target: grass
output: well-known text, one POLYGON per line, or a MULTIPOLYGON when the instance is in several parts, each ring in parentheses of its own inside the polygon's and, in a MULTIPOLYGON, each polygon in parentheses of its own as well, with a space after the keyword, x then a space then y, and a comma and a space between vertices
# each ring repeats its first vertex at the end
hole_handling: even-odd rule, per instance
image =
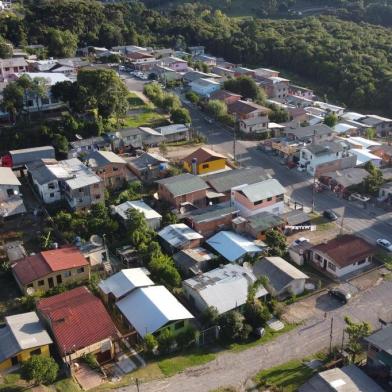
POLYGON ((138 113, 130 115, 125 118, 120 120, 121 125, 125 127, 137 127, 141 126, 156 127, 167 124, 167 121, 165 116, 156 112, 155 109, 145 107, 138 113))
POLYGON ((238 352, 243 351, 256 346, 265 344, 277 338, 281 335, 291 331, 299 325, 294 323, 289 323, 284 325, 283 329, 279 331, 275 331, 267 327, 265 333, 263 337, 258 339, 246 342, 234 343, 229 346, 229 350, 233 352, 238 352))
POLYGON ((78 392, 82 391, 79 386, 73 379, 69 378, 67 378, 59 381, 53 384, 53 386, 56 392, 78 392))
POLYGON ((130 92, 127 99, 131 109, 135 109, 142 108, 146 105, 145 104, 141 98, 134 93, 130 92))
POLYGON ((384 264, 387 269, 392 271, 392 255, 389 253, 383 250, 381 250, 377 252, 375 258, 377 259, 384 264))
POLYGON ((312 213, 310 214, 311 218, 311 225, 315 225, 317 226, 316 230, 319 231, 327 231, 333 228, 333 223, 328 220, 322 216, 314 213, 312 213))

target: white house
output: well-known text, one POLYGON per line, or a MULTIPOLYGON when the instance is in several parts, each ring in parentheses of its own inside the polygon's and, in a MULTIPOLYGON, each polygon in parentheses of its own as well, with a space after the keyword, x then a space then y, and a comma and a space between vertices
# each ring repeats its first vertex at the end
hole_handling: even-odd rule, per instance
POLYGON ((220 83, 212 79, 200 78, 201 79, 197 79, 190 83, 191 90, 203 97, 210 97, 212 93, 216 92, 216 91, 220 90, 221 86, 220 83))
MULTIPOLYGON (((189 302, 201 312, 211 307, 217 308, 219 315, 235 309, 239 309, 246 303, 249 287, 256 281, 256 277, 250 269, 234 264, 228 264, 186 280, 182 282, 183 291, 189 302)), ((256 292, 255 298, 263 298, 268 294, 267 290, 260 284, 256 292)))
POLYGON ((19 188, 21 184, 11 168, 5 167, 0 167, 0 218, 5 218, 26 212, 26 209, 23 203, 22 198, 20 194, 19 188))
POLYGON ((350 149, 351 153, 355 155, 357 159, 356 164, 358 166, 362 166, 366 164, 368 162, 372 162, 375 166, 379 167, 381 165, 382 159, 382 158, 374 154, 373 154, 369 151, 366 149, 363 148, 359 149, 350 149))

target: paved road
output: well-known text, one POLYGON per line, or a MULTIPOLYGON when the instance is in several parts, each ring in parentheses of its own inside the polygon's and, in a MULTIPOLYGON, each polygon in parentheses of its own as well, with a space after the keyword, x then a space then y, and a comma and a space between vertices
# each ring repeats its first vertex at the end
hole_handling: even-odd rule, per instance
MULTIPOLYGON (((333 318, 333 345, 340 345, 342 340, 342 333, 344 326, 344 317, 348 315, 357 320, 365 320, 371 323, 375 329, 379 327, 378 318, 385 315, 385 311, 392 311, 392 282, 384 281, 379 285, 364 291, 348 305, 340 306, 337 302, 334 308, 329 311, 326 321, 323 317, 309 320, 303 325, 292 331, 265 345, 255 347, 239 353, 232 353, 226 352, 219 354, 215 360, 205 365, 192 368, 170 378, 147 383, 140 386, 140 392, 194 392, 207 392, 222 386, 234 386, 239 388, 259 371, 293 359, 300 359, 329 346, 331 325, 331 318, 333 318)), ((132 385, 118 390, 120 391, 135 392, 136 387, 132 385)))
MULTIPOLYGON (((380 209, 370 208, 366 210, 354 203, 339 198, 331 192, 316 193, 315 210, 321 212, 327 209, 333 209, 340 218, 344 215, 344 228, 363 237, 368 240, 374 242, 378 238, 386 238, 392 241, 392 213, 386 213, 380 209)), ((289 196, 294 200, 302 203, 311 209, 312 203, 312 180, 307 173, 300 172, 294 169, 289 169, 279 163, 279 159, 257 149, 258 142, 246 141, 236 141, 236 157, 242 166, 260 166, 267 170, 286 187, 289 196)), ((192 118, 192 126, 207 137, 207 143, 213 149, 233 156, 233 135, 218 123, 210 124, 204 119, 204 114, 193 108, 189 108, 192 118)), ((337 223, 341 224, 341 218, 337 223)))

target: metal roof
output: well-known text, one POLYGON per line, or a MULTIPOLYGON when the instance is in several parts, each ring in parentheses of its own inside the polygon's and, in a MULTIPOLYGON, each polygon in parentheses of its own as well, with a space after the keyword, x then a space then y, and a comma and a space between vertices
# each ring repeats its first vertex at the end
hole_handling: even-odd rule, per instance
POLYGON ((239 189, 251 202, 255 202, 266 199, 283 194, 287 191, 285 189, 276 179, 269 179, 253 184, 245 186, 239 189))
POLYGON ((59 164, 60 167, 67 172, 70 177, 68 179, 64 180, 71 189, 77 189, 94 184, 101 182, 101 178, 95 174, 86 166, 80 161, 76 158, 71 158, 71 159, 60 161, 59 164))
POLYGON ((128 164, 132 167, 134 167, 140 170, 140 169, 144 169, 148 167, 150 165, 158 165, 162 163, 166 163, 169 162, 167 159, 157 154, 147 152, 136 158, 129 160, 128 159, 128 164))
POLYGON ((194 192, 207 189, 208 185, 199 177, 189 173, 171 177, 156 181, 156 183, 160 184, 165 186, 174 197, 180 196, 194 192))
POLYGON ((193 230, 189 227, 183 223, 175 224, 166 226, 165 228, 158 232, 158 236, 159 236, 172 246, 175 247, 179 247, 193 240, 202 239, 203 237, 202 235, 193 230))
POLYGON ((365 149, 353 149, 349 150, 357 157, 356 165, 359 166, 364 164, 370 161, 380 161, 383 159, 378 156, 373 154, 367 150, 365 149))
POLYGON ((223 217, 229 215, 233 215, 240 210, 234 206, 230 205, 227 201, 226 203, 222 203, 210 206, 202 209, 198 209, 190 212, 187 216, 188 218, 197 223, 209 222, 223 217))
POLYGON ((173 134, 184 132, 188 132, 190 130, 189 129, 186 125, 182 124, 171 124, 171 125, 159 127, 155 128, 155 130, 161 134, 161 135, 166 136, 173 134))
POLYGON ((369 172, 362 168, 349 168, 332 172, 324 173, 322 177, 329 177, 335 180, 339 184, 346 188, 350 186, 361 184, 365 178, 369 176, 369 172))
POLYGON ((318 156, 332 154, 343 151, 344 149, 343 145, 340 143, 326 141, 320 143, 314 144, 316 143, 309 144, 302 148, 309 150, 312 154, 318 156))
POLYGON ((155 285, 154 283, 148 276, 143 268, 132 268, 130 269, 124 269, 117 273, 104 280, 99 283, 99 288, 106 294, 112 293, 116 299, 120 298, 137 288, 155 285))
POLYGON ((250 227, 258 232, 261 232, 281 225, 285 222, 282 218, 267 211, 263 211, 263 212, 248 217, 247 219, 250 227))
POLYGON ((146 220, 159 218, 157 219, 163 218, 160 214, 140 199, 139 201, 135 200, 136 201, 127 201, 114 207, 115 212, 119 215, 122 219, 127 220, 129 219, 127 213, 128 209, 134 209, 142 213, 146 220))
POLYGON ((106 151, 96 150, 97 151, 93 151, 89 154, 88 155, 86 159, 86 163, 91 167, 102 167, 111 164, 111 163, 126 164, 126 161, 122 158, 116 154, 110 151, 106 151))
POLYGON ((0 167, 0 185, 11 185, 20 186, 21 184, 20 182, 11 168, 5 167, 0 167))
POLYGON ((153 333, 171 321, 192 319, 193 315, 163 286, 148 286, 150 287, 138 288, 124 298, 117 302, 116 305, 123 315, 136 330, 140 336, 144 337, 147 333, 153 333))
POLYGON ((365 341, 392 355, 392 326, 388 326, 380 330, 365 338, 365 341))

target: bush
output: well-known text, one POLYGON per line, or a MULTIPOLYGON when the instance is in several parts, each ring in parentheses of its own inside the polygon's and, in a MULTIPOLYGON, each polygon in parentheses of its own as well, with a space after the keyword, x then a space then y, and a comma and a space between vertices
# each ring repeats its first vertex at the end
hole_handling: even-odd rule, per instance
POLYGON ((275 316, 276 317, 280 319, 283 314, 285 307, 285 305, 275 299, 272 299, 270 302, 272 312, 275 316))
POLYGON ((259 300, 255 299, 254 302, 247 302, 245 305, 244 315, 247 322, 254 328, 265 326, 266 322, 272 317, 267 307, 262 304, 259 300))
POLYGON ((217 324, 218 323, 219 315, 218 311, 215 307, 211 306, 204 310, 201 316, 201 321, 203 325, 203 326, 207 328, 217 324))
POLYGON ((160 334, 157 339, 160 353, 169 353, 172 349, 175 339, 173 334, 170 329, 164 329, 160 334))
POLYGON ((176 337, 176 341, 179 347, 180 348, 184 348, 188 347, 194 342, 195 338, 195 329, 189 326, 184 330, 178 333, 176 337))
POLYGON ((192 103, 197 104, 200 100, 200 96, 194 92, 192 91, 188 91, 185 95, 186 99, 190 101, 192 103))
POLYGON ((244 321, 245 319, 243 315, 237 311, 233 311, 223 314, 219 319, 219 324, 221 328, 220 333, 221 338, 226 341, 231 341, 242 340, 243 336, 244 321))
POLYGON ((23 363, 22 368, 23 377, 29 381, 33 380, 37 384, 49 384, 53 383, 56 379, 58 374, 59 369, 58 365, 53 358, 47 357, 40 355, 36 355, 38 356, 33 356, 27 361, 23 363))
POLYGON ((93 354, 89 353, 82 355, 82 359, 91 369, 95 370, 100 368, 100 366, 96 358, 93 354))
POLYGON ((157 347, 158 345, 157 339, 151 334, 149 333, 145 335, 144 340, 144 344, 146 352, 150 354, 151 352, 152 354, 157 347))

